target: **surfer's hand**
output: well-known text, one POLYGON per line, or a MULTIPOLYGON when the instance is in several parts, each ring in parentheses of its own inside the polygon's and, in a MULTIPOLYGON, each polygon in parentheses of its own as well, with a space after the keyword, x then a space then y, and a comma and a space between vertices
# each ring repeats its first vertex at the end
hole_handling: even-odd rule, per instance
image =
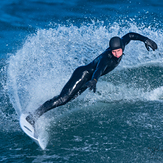
POLYGON ((94 94, 96 91, 96 86, 97 80, 95 79, 93 79, 89 81, 86 83, 87 88, 88 86, 89 88, 89 90, 93 90, 94 94))
POLYGON ((149 48, 150 46, 153 50, 154 52, 157 48, 157 44, 155 42, 148 38, 145 42, 144 42, 147 49, 149 52, 149 48))

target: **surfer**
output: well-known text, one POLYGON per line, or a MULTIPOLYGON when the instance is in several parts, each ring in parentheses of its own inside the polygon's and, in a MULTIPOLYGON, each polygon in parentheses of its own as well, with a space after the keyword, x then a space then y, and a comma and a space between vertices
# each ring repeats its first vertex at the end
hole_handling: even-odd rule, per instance
POLYGON ((100 76, 102 76, 108 73, 114 69, 120 62, 124 54, 125 46, 132 40, 138 40, 144 42, 147 49, 149 52, 149 46, 154 52, 157 48, 157 44, 153 41, 147 37, 141 35, 137 33, 130 32, 125 35, 121 38, 116 36, 111 38, 109 43, 109 47, 101 54, 90 63, 86 65, 77 68, 73 73, 71 77, 64 87, 63 88, 60 94, 47 101, 36 110, 35 110, 33 114, 31 113, 30 112, 26 119, 30 124, 34 126, 35 123, 38 118, 46 112, 52 109, 65 104, 71 100, 75 98, 83 92, 88 88, 91 90, 95 93, 96 91, 96 85, 100 76))

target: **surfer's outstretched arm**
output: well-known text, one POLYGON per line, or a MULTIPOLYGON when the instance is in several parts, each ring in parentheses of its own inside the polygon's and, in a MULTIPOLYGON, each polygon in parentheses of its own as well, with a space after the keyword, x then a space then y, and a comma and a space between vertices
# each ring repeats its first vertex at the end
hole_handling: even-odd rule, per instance
POLYGON ((137 40, 141 41, 145 43, 145 46, 149 52, 149 47, 153 49, 151 50, 155 51, 157 48, 157 44, 152 40, 147 37, 144 36, 134 32, 129 32, 131 33, 128 33, 122 37, 122 40, 125 47, 131 40, 137 40))

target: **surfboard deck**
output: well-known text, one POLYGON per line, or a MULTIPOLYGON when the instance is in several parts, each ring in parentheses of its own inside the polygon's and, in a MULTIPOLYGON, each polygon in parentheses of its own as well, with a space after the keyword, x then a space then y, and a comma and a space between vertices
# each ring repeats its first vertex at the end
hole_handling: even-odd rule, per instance
POLYGON ((20 124, 21 129, 36 143, 37 144, 44 150, 45 148, 38 136, 38 135, 34 127, 34 126, 31 125, 26 119, 26 117, 29 115, 27 114, 21 114, 19 122, 20 124))

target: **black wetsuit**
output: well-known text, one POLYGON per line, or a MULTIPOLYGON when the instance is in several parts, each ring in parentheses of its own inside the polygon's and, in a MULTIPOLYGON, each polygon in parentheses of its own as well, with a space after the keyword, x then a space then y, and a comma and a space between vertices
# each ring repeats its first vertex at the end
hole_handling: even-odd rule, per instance
MULTIPOLYGON (((71 77, 64 87, 59 95, 47 101, 34 112, 34 116, 36 119, 46 112, 54 108, 65 104, 76 97, 80 94, 87 89, 86 83, 92 79, 98 80, 100 76, 104 75, 113 70, 120 62, 123 56, 123 55, 119 58, 114 57, 111 51, 110 47, 109 47, 100 55, 87 65, 79 67, 74 71, 71 77)), ((137 40, 145 42, 148 38, 136 33, 128 33, 121 38, 124 46, 123 51, 125 47, 129 42, 131 41, 129 40, 137 40)))

